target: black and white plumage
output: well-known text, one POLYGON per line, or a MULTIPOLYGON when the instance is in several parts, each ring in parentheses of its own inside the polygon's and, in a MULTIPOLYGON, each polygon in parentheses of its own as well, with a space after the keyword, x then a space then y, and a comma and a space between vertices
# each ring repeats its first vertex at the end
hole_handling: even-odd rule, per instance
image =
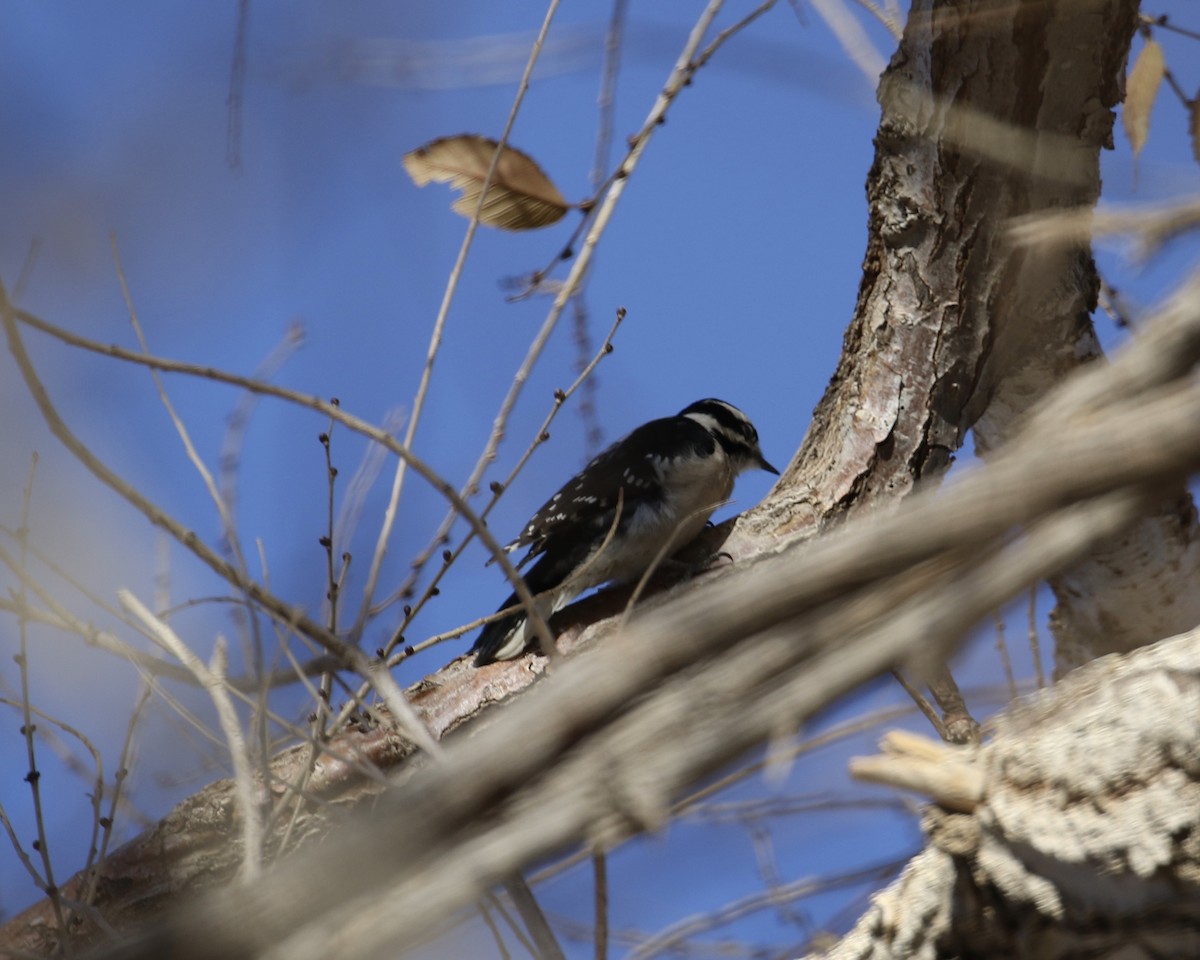
MULTIPOLYGON (((675 416, 649 421, 600 453, 541 507, 506 551, 530 546, 519 566, 538 558, 523 578, 532 595, 547 594, 536 602, 540 614, 546 619, 586 589, 610 581, 632 580, 645 572, 668 542, 670 554, 686 545, 703 529, 714 510, 731 495, 736 475, 753 467, 779 474, 762 455, 755 427, 739 409, 712 397, 692 404, 675 416)), ((524 612, 519 611, 485 626, 472 648, 477 666, 519 656, 534 637, 524 612)), ((505 609, 519 602, 515 591, 498 609, 505 609)))

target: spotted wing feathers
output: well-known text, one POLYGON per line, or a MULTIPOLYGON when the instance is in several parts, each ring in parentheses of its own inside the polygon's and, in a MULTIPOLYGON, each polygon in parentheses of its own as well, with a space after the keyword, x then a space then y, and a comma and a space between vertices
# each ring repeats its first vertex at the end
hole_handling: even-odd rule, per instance
POLYGON ((712 435, 697 423, 678 417, 650 421, 600 453, 558 491, 536 512, 520 535, 506 549, 530 546, 529 558, 542 552, 551 541, 562 539, 568 541, 603 533, 612 524, 619 493, 622 497, 622 518, 631 517, 639 506, 659 500, 661 493, 661 478, 659 470, 665 438, 684 439, 688 448, 703 456, 711 455, 716 446, 712 435))

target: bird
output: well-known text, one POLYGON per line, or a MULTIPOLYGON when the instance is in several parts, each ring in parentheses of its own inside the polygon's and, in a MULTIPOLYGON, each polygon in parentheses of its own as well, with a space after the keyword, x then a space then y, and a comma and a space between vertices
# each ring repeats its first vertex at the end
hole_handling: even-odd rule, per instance
MULTIPOLYGON (((547 619, 586 589, 611 581, 628 581, 640 577, 664 551, 673 553, 687 544, 705 527, 714 510, 729 498, 737 475, 752 468, 780 474, 761 453, 757 431, 743 411, 721 399, 707 398, 688 405, 676 415, 648 421, 602 451, 562 487, 532 516, 518 537, 504 547, 507 553, 528 545, 529 549, 517 568, 537 559, 523 578, 542 618, 547 619)), ((486 624, 471 649, 476 667, 519 656, 536 636, 523 609, 486 624)), ((520 602, 515 590, 496 612, 520 602)))

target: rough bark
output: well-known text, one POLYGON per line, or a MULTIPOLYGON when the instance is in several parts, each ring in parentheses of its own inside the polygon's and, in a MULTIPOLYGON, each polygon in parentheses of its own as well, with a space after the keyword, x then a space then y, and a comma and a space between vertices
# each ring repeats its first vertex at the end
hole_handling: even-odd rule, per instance
POLYGON ((1076 249, 1031 256, 1010 244, 1006 229, 1012 218, 1095 203, 1099 195, 1099 152, 1108 145, 1138 5, 1129 0, 1042 3, 913 3, 902 42, 880 84, 881 120, 867 186, 870 228, 858 301, 839 364, 781 491, 746 518, 745 533, 785 539, 798 531, 810 533, 846 512, 897 499, 922 478, 938 476, 985 409, 1008 425, 1016 412, 1013 396, 1025 391, 1022 410, 1077 363, 1076 353, 1096 354, 1088 316, 1099 283, 1088 251, 1076 249))
MULTIPOLYGON (((1090 317, 1099 283, 1089 250, 1070 245, 1031 249, 1013 245, 1006 230, 1013 218, 1094 205, 1100 193, 1098 150, 1111 144, 1113 108, 1122 98, 1125 60, 1136 23, 1136 2, 914 4, 902 43, 880 85, 882 115, 868 188, 871 227, 859 300, 837 371, 815 415, 809 436, 777 494, 748 516, 725 549, 740 557, 764 550, 763 539, 810 535, 846 513, 902 496, 920 479, 937 477, 971 429, 984 455, 1000 446, 1049 389, 1068 372, 1100 356, 1090 317)), ((1190 496, 1182 491, 1150 509, 1140 524, 1051 582, 1058 604, 1052 620, 1059 674, 1093 657, 1135 647, 1200 623, 1200 592, 1185 587, 1200 578, 1200 528, 1190 496)))
MULTIPOLYGON (((923 960, 951 957, 973 960, 1059 960, 1086 955, 1097 960, 1200 956, 1200 703, 1200 632, 1193 632, 1124 656, 1112 655, 1085 666, 1058 685, 997 717, 994 740, 981 749, 945 748, 942 777, 958 766, 979 776, 978 794, 969 813, 931 808, 924 825, 930 844, 892 885, 880 893, 852 931, 824 956, 827 960, 923 960)), ((907 760, 897 760, 895 773, 902 775, 907 760)))

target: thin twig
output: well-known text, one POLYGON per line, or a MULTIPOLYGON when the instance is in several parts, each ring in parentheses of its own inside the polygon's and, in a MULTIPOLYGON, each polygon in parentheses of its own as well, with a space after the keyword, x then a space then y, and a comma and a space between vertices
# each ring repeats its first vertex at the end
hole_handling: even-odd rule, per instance
POLYGON ((980 742, 981 730, 980 725, 972 716, 948 664, 943 661, 930 669, 926 684, 942 714, 942 721, 945 731, 943 738, 949 742, 963 744, 980 742))
MULTIPOLYGON (((627 155, 606 183, 602 203, 589 207, 589 217, 595 211, 594 220, 572 269, 561 287, 502 404, 483 452, 462 489, 464 496, 469 496, 476 490, 486 468, 494 461, 498 447, 504 436, 508 419, 524 384, 569 301, 586 274, 596 246, 611 219, 628 179, 636 168, 656 128, 664 122, 667 110, 679 94, 690 82, 695 72, 706 63, 723 43, 769 9, 776 0, 770 0, 730 27, 720 32, 698 57, 697 52, 710 26, 723 5, 723 0, 710 0, 691 31, 666 83, 637 134, 630 138, 627 155)), ((445 540, 435 537, 433 549, 445 540)))
MULTIPOLYGON (((335 539, 335 485, 338 472, 332 461, 332 435, 336 421, 331 420, 326 430, 318 436, 324 452, 327 485, 326 532, 320 539, 326 558, 327 607, 328 613, 327 626, 330 632, 336 634, 340 583, 335 571, 334 543, 335 539)), ((317 691, 312 732, 313 740, 319 740, 324 734, 326 720, 329 714, 329 700, 332 693, 333 673, 328 671, 321 676, 317 691)), ((315 762, 315 754, 311 759, 315 762)))
POLYGON ((943 740, 947 740, 947 733, 945 725, 941 717, 921 691, 910 683, 899 670, 892 670, 893 676, 943 740))
POLYGON ((773 841, 770 830, 760 822, 755 821, 746 824, 751 840, 759 875, 766 891, 775 895, 774 906, 781 922, 793 925, 807 934, 811 933, 811 923, 806 915, 795 908, 793 903, 782 892, 784 882, 780 874, 773 841))
POLYGON ((1169 21, 1168 15, 1164 14, 1156 17, 1146 14, 1141 14, 1140 17, 1142 23, 1164 29, 1193 39, 1200 40, 1200 33, 1186 28, 1176 26, 1169 21))
POLYGON ((995 612, 994 620, 996 639, 996 648, 1002 664, 1011 698, 1016 700, 1017 694, 1017 686, 1011 659, 1007 645, 1005 623, 1002 614, 999 610, 995 612))
MULTIPOLYGON (((199 475, 218 512, 224 541, 245 578, 250 579, 249 571, 229 505, 218 489, 216 480, 199 454, 184 423, 174 407, 158 369, 148 368, 160 399, 184 447, 187 457, 199 475)), ((135 307, 124 270, 116 233, 110 231, 110 242, 116 273, 131 325, 144 355, 149 356, 151 352, 135 307)), ((252 668, 255 675, 261 677, 265 675, 264 655, 260 624, 252 608, 248 605, 246 622, 249 629, 252 668)), ((259 756, 264 772, 269 761, 269 748, 265 718, 265 691, 254 723, 259 742, 259 756)))
POLYGON ((606 852, 597 846, 592 852, 594 903, 594 960, 607 960, 609 921, 607 866, 606 852))
POLYGON ((229 92, 227 98, 228 115, 227 124, 226 162, 232 171, 239 172, 241 168, 241 150, 244 95, 246 75, 248 28, 250 0, 238 0, 238 15, 231 69, 229 92))
MULTIPOLYGON (((29 706, 29 710, 43 720, 77 740, 91 756, 94 769, 92 789, 88 795, 92 808, 92 831, 87 856, 82 874, 88 877, 97 852, 97 846, 102 824, 101 806, 103 802, 104 778, 102 757, 99 751, 86 735, 70 724, 36 707, 29 706)), ((26 700, 16 701, 0 696, 0 703, 23 711, 28 704, 26 700)), ((70 908, 71 902, 63 897, 62 901, 70 910, 67 916, 68 928, 73 924, 74 910, 70 908)), ((45 845, 39 840, 38 849, 45 845)))
POLYGON ((1029 589, 1029 598, 1027 619, 1028 625, 1028 636, 1035 672, 1037 686, 1038 690, 1046 688, 1046 679, 1044 673, 1036 613, 1037 584, 1032 584, 1029 589))
MULTIPOLYGON (((623 307, 617 309, 613 324, 601 346, 589 364, 566 390, 556 391, 553 405, 545 418, 535 439, 503 482, 493 484, 493 496, 479 515, 484 521, 498 502, 501 495, 542 442, 548 437, 548 430, 563 405, 587 379, 602 359, 613 351, 613 339, 627 312, 623 307)), ((436 592, 441 579, 475 537, 472 529, 445 561, 414 606, 405 608, 403 621, 379 652, 381 659, 390 657, 395 648, 403 644, 405 632, 424 606, 436 592)), ((425 551, 413 561, 413 572, 408 577, 405 588, 412 583, 436 546, 444 541, 456 515, 451 511, 425 551)), ((406 650, 394 660, 389 660, 389 666, 393 666, 402 659, 441 640, 468 632, 490 619, 484 618, 455 631, 432 638, 417 646, 406 650)))
MULTIPOLYGON (((257 394, 275 397, 316 411, 375 442, 402 459, 450 503, 452 510, 469 524, 524 599, 529 595, 520 577, 482 519, 446 480, 385 431, 323 399, 214 368, 136 353, 113 345, 105 345, 65 330, 11 304, 0 283, 0 304, 11 349, 31 392, 51 430, 89 470, 147 516, 155 524, 165 529, 222 577, 240 589, 284 623, 316 641, 360 672, 364 659, 357 647, 343 642, 318 625, 297 608, 290 607, 242 575, 189 532, 100 462, 63 423, 30 361, 14 321, 20 321, 67 344, 132 363, 238 386, 257 394)), ((540 617, 530 619, 537 628, 540 617)), ((398 717, 409 711, 399 710, 398 717)))
POLYGON ((14 284, 12 298, 18 302, 22 299, 29 283, 41 249, 41 239, 35 237, 31 241, 17 278, 14 284))
POLYGON ((131 591, 122 589, 117 592, 121 605, 132 614, 196 676, 211 698, 228 748, 233 767, 235 790, 242 818, 242 835, 244 850, 241 872, 242 882, 249 883, 257 879, 262 869, 263 841, 263 823, 249 753, 237 715, 224 680, 226 657, 224 640, 218 637, 210 663, 206 666, 165 622, 151 613, 131 591))
POLYGON ((504 887, 522 919, 536 948, 536 957, 540 960, 565 960, 561 947, 558 943, 541 908, 525 880, 519 875, 514 875, 505 880, 504 887))
MULTIPOLYGON (((0 562, 9 567, 22 583, 48 606, 46 612, 33 608, 25 601, 0 601, 0 607, 26 618, 78 636, 88 645, 114 654, 128 661, 149 678, 166 679, 196 685, 195 677, 178 665, 138 650, 114 635, 78 619, 49 592, 17 565, 15 559, 0 545, 0 562)), ((250 706, 256 705, 249 699, 248 692, 257 691, 259 681, 255 678, 236 678, 227 681, 232 690, 250 706)), ((317 675, 329 668, 330 656, 325 656, 297 667, 305 675, 317 675)), ((268 676, 269 686, 273 687, 296 681, 292 671, 278 671, 268 676)), ((105 604, 98 604, 106 611, 119 618, 121 613, 105 604)), ((281 718, 273 714, 269 718, 277 723, 283 723, 281 718)), ((225 602, 240 603, 236 598, 222 598, 225 602)), ((133 628, 138 629, 137 623, 130 623, 133 628)))
POLYGON ((135 729, 142 712, 149 701, 152 688, 149 683, 143 681, 139 694, 129 718, 117 768, 114 772, 113 792, 107 817, 101 818, 100 823, 103 830, 95 871, 87 875, 87 883, 84 890, 83 900, 89 904, 94 902, 98 883, 106 861, 109 846, 113 833, 113 827, 122 796, 123 788, 131 767, 135 729))
POLYGON ((478 483, 486 466, 492 462, 505 433, 508 420, 524 385, 564 310, 587 271, 599 240, 607 227, 628 181, 638 164, 668 107, 688 83, 696 68, 692 60, 710 26, 723 5, 723 0, 710 0, 693 28, 663 90, 659 95, 640 131, 632 139, 629 150, 598 207, 593 224, 573 265, 554 301, 542 326, 533 340, 496 417, 491 433, 466 489, 478 483))
POLYGON ((554 301, 542 326, 533 340, 495 419, 492 431, 481 455, 462 489, 467 496, 476 489, 486 468, 494 461, 498 447, 504 437, 508 420, 524 385, 572 295, 586 273, 598 242, 611 219, 629 176, 633 173, 655 130, 662 121, 669 106, 687 84, 697 68, 692 60, 710 26, 723 4, 723 0, 710 0, 694 26, 663 90, 659 95, 640 131, 631 139, 629 152, 612 178, 581 251, 554 301))
POLYGON ((731 501, 724 500, 714 504, 711 508, 703 507, 691 512, 681 519, 661 546, 650 564, 640 577, 625 606, 618 628, 619 631, 626 625, 634 607, 649 582, 663 561, 685 545, 678 542, 679 531, 692 519, 706 512, 710 514, 731 501))
POLYGON ((510 960, 511 957, 500 931, 492 917, 485 901, 481 899, 477 904, 479 913, 492 936, 501 960, 510 960))
MULTIPOLYGON (((909 705, 884 708, 839 725, 819 735, 794 744, 791 749, 794 757, 802 756, 846 739, 911 716, 914 708, 909 705)), ((673 820, 689 812, 712 796, 760 773, 769 761, 760 757, 677 801, 671 806, 668 816, 673 820)), ((532 884, 538 885, 572 868, 590 856, 590 849, 581 848, 531 875, 532 884)))
MULTIPOLYGON (((42 775, 37 766, 35 740, 36 726, 33 722, 29 677, 27 621, 21 617, 18 622, 19 653, 16 659, 19 668, 22 715, 21 732, 25 740, 28 766, 25 779, 30 788, 37 833, 37 840, 34 847, 42 859, 43 877, 34 874, 35 880, 51 901, 61 942, 66 942, 67 929, 60 890, 55 881, 43 810, 40 779, 42 775)), ((26 569, 28 557, 27 545, 29 537, 32 495, 38 460, 36 452, 32 456, 27 482, 23 491, 21 521, 18 534, 20 548, 19 562, 21 569, 26 569)), ((18 590, 19 598, 24 599, 24 584, 18 590)))
MULTIPOLYGON (((851 12, 848 6, 839 0, 812 0, 812 6, 838 41, 847 57, 860 69, 869 84, 876 86, 886 64, 886 60, 871 41, 861 23, 851 12)), ((870 0, 858 0, 859 4, 876 15, 886 26, 886 19, 870 0)))
MULTIPOLYGON (((182 443, 187 457, 198 474, 217 510, 223 535, 243 573, 247 569, 237 533, 235 522, 224 499, 218 489, 214 478, 193 444, 189 432, 179 416, 167 392, 160 372, 151 366, 149 370, 160 400, 182 443)), ((123 267, 116 232, 111 232, 110 242, 115 269, 130 321, 143 355, 149 357, 151 353, 132 298, 123 267)))
MULTIPOLYGON (((232 585, 246 591, 263 609, 345 659, 349 666, 373 681, 397 721, 403 725, 407 734, 432 755, 440 752, 436 742, 391 677, 354 646, 348 645, 308 618, 304 612, 290 606, 261 587, 215 553, 197 537, 103 464, 65 425, 49 397, 26 352, 17 325, 18 320, 52 333, 59 338, 96 349, 99 345, 60 330, 12 306, 0 284, 0 305, 10 350, 44 419, 52 432, 90 472, 142 512, 152 522, 166 530, 232 585)), ((325 413, 409 460, 417 471, 454 504, 460 506, 464 516, 495 555, 524 601, 529 599, 528 591, 498 544, 481 521, 450 485, 384 432, 316 398, 220 372, 136 354, 113 347, 96 350, 134 362, 237 384, 265 394, 279 396, 325 413)), ((549 636, 549 630, 536 614, 530 621, 541 635, 549 636)))
POLYGON ((758 891, 733 901, 715 911, 687 918, 670 926, 642 943, 629 954, 628 960, 646 960, 651 957, 670 953, 691 938, 728 924, 756 912, 781 903, 789 903, 835 889, 880 880, 892 875, 906 863, 912 854, 904 858, 888 860, 833 876, 800 879, 773 889, 758 891))
MULTIPOLYGON (((411 450, 422 414, 432 375, 433 365, 440 347, 447 318, 479 221, 491 185, 528 87, 530 78, 561 0, 550 0, 543 22, 530 54, 507 120, 481 187, 479 199, 469 223, 455 263, 451 271, 430 339, 424 366, 406 429, 403 446, 411 450)), ((367 622, 384 557, 394 524, 409 462, 403 458, 397 465, 391 492, 364 589, 360 612, 349 634, 350 643, 356 643, 367 622)))
POLYGON ((530 956, 536 958, 537 954, 534 945, 530 940, 525 931, 520 925, 516 923, 502 901, 494 894, 489 894, 488 899, 493 909, 499 914, 523 948, 528 952, 530 956))
POLYGON ((4 827, 13 850, 38 888, 45 891, 46 883, 26 851, 8 815, 2 801, 0 801, 0 824, 4 827))

